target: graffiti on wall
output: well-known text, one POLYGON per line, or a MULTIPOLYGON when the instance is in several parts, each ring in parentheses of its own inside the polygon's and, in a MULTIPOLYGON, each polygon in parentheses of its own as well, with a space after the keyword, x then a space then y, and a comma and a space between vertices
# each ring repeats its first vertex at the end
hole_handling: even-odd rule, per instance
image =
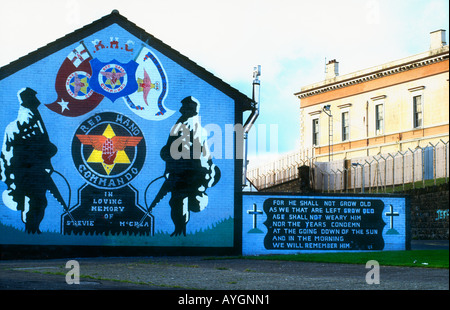
MULTIPOLYGON (((202 112, 205 108, 195 94, 198 85, 190 86, 185 71, 179 73, 178 84, 184 81, 184 86, 169 92, 169 78, 164 64, 152 48, 129 35, 122 39, 124 32, 119 36, 107 31, 95 34, 52 56, 52 61, 55 65, 53 82, 48 78, 38 84, 30 83, 17 91, 18 111, 14 105, 8 112, 17 111, 13 119, 3 126, 4 134, 0 164, 1 179, 3 183, 2 201, 7 208, 16 212, 22 226, 12 219, 11 213, 0 214, 0 224, 10 221, 15 228, 29 234, 40 234, 51 230, 62 236, 155 236, 164 232, 173 237, 187 237, 190 220, 211 204, 210 193, 223 177, 220 165, 214 162, 207 142, 208 134, 202 126, 202 112)), ((210 222, 201 219, 195 223, 195 231, 209 230, 233 217, 233 204, 228 208, 218 208, 211 212, 216 217, 210 222)), ((173 63, 169 63, 171 72, 178 70, 173 63)), ((232 232, 232 225, 227 226, 232 232)))

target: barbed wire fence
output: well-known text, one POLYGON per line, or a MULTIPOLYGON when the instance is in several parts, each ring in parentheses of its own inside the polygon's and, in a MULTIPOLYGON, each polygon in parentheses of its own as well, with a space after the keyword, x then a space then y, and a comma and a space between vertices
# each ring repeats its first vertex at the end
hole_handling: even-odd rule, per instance
POLYGON ((247 177, 258 190, 262 190, 300 178, 299 168, 303 166, 309 167, 309 176, 310 188, 318 192, 335 193, 339 192, 352 193, 362 192, 373 193, 382 193, 400 191, 404 191, 406 186, 410 188, 425 187, 425 182, 430 179, 435 186, 437 179, 444 179, 448 183, 449 171, 449 142, 441 140, 434 144, 430 143, 425 146, 418 146, 414 149, 409 148, 395 153, 380 154, 373 156, 354 158, 350 160, 337 160, 330 162, 318 162, 313 149, 305 149, 285 156, 273 162, 257 167, 249 169, 247 177))

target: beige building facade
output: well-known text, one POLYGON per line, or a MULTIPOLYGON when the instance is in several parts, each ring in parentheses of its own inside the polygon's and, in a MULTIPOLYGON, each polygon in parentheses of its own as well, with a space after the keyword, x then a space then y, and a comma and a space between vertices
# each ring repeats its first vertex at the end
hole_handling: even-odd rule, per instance
POLYGON ((445 41, 445 29, 430 33, 430 49, 422 53, 349 74, 339 76, 339 63, 335 60, 328 62, 326 70, 326 77, 324 81, 302 87, 295 95, 300 99, 300 118, 301 142, 304 148, 313 148, 316 161, 331 161, 404 151, 436 143, 449 140, 449 47, 445 41))

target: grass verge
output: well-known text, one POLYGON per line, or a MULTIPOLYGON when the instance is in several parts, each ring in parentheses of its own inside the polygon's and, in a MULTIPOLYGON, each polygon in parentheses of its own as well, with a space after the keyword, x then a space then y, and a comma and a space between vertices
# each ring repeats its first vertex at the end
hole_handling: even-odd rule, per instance
POLYGON ((260 260, 294 261, 303 262, 343 263, 348 264, 365 264, 370 260, 377 260, 381 266, 425 267, 428 268, 449 268, 449 250, 412 250, 410 251, 396 251, 374 252, 356 252, 334 253, 316 253, 285 255, 272 255, 250 256, 240 257, 240 258, 260 260))

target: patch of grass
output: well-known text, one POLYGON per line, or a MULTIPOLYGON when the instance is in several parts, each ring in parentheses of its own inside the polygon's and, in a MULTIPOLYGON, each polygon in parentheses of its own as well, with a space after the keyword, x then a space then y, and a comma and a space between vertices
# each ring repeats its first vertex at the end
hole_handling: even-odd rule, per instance
POLYGON ((395 251, 373 252, 355 252, 333 253, 316 253, 285 255, 272 255, 250 256, 240 257, 245 259, 266 260, 287 261, 310 262, 336 263, 355 264, 365 264, 370 260, 377 260, 381 266, 425 267, 430 268, 449 268, 449 250, 412 250, 410 251, 395 251))
POLYGON ((170 233, 160 232, 155 232, 154 236, 142 235, 135 235, 127 232, 123 233, 105 235, 104 233, 91 235, 84 232, 79 235, 72 234, 64 235, 58 232, 44 232, 40 234, 28 234, 24 230, 0 223, 0 244, 55 245, 79 245, 88 246, 92 245, 113 246, 170 246, 179 247, 189 246, 193 247, 197 246, 202 247, 227 247, 233 245, 233 238, 211 238, 211 236, 230 236, 234 230, 235 220, 231 216, 213 223, 195 232, 189 233, 186 236, 172 237, 170 233))

